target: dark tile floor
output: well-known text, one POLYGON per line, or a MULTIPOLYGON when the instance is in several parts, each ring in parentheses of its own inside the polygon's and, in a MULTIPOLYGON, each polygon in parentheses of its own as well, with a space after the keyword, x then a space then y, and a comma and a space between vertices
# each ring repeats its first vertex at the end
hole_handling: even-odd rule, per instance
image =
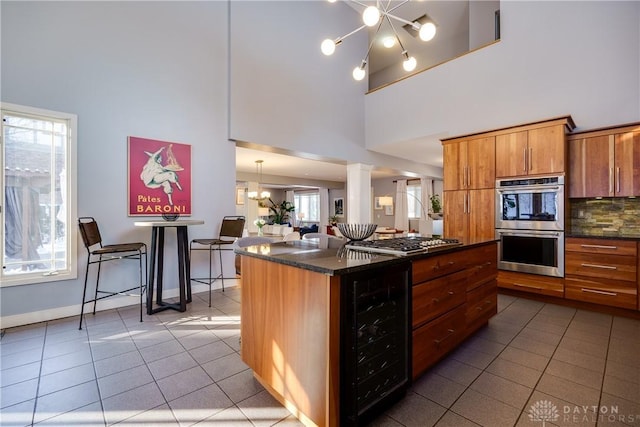
MULTIPOLYGON (((240 296, 238 288, 227 288, 226 292, 215 291, 212 308, 207 307, 207 293, 196 295, 186 314, 168 311, 138 321, 136 306, 86 316, 86 327, 80 332, 77 317, 8 329, 0 341, 1 367, 0 422, 1 426, 102 426, 109 425, 186 426, 190 425, 241 426, 302 425, 257 383, 239 355, 240 296)), ((493 426, 640 426, 640 321, 499 295, 499 313, 485 327, 413 384, 407 396, 375 421, 374 426, 493 426)))

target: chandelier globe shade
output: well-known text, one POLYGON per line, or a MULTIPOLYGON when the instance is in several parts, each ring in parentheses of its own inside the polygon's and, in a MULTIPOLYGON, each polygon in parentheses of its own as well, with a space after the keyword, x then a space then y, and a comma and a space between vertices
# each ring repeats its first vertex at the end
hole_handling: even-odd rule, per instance
POLYGON ((256 173, 258 177, 258 187, 257 191, 249 191, 247 194, 248 199, 252 200, 261 201, 270 198, 271 195, 270 192, 265 190, 261 188, 262 182, 262 170, 263 160, 256 160, 256 173))
MULTIPOLYGON (((415 70, 417 66, 417 59, 408 53, 396 29, 394 21, 398 22, 406 29, 410 28, 414 35, 422 41, 428 42, 436 36, 437 29, 435 24, 426 14, 421 17, 411 21, 394 14, 395 10, 413 0, 404 0, 400 2, 388 2, 376 1, 377 6, 368 6, 359 0, 343 0, 347 2, 351 2, 364 8, 362 15, 363 25, 340 37, 334 39, 328 38, 322 41, 321 50, 324 55, 329 56, 333 54, 338 46, 347 38, 365 28, 378 26, 371 37, 368 49, 362 61, 363 65, 353 68, 352 75, 355 81, 363 80, 366 75, 365 65, 369 60, 369 56, 382 26, 386 23, 390 28, 393 35, 386 35, 381 42, 384 47, 391 48, 398 44, 404 57, 403 68, 407 73, 415 70)), ((384 30, 381 34, 389 34, 390 32, 384 30)), ((337 0, 327 0, 334 4, 337 0)))

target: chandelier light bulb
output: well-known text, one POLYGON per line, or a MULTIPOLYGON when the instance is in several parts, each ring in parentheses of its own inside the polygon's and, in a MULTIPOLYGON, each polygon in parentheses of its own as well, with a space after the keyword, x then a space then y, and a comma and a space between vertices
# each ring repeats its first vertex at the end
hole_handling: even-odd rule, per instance
POLYGON ((335 51, 336 45, 334 41, 330 39, 325 39, 321 44, 321 50, 324 55, 328 56, 332 55, 335 51))
POLYGON ((353 73, 352 74, 353 78, 357 81, 359 81, 363 80, 366 74, 365 70, 359 66, 353 69, 353 73))
POLYGON ((362 16, 364 24, 370 27, 375 26, 379 22, 380 18, 380 12, 376 6, 368 6, 364 11, 362 16))
POLYGON ((338 0, 328 0, 329 3, 334 3, 338 0))
POLYGON ((403 60, 403 66, 404 70, 408 72, 412 71, 416 68, 417 62, 415 58, 411 56, 412 57, 408 57, 404 62, 403 60))
POLYGON ((395 46, 396 41, 395 37, 389 36, 388 36, 383 39, 383 46, 386 48, 391 48, 394 46, 395 46))
POLYGON ((419 32, 419 36, 421 40, 425 41, 429 41, 433 39, 436 34, 436 27, 432 22, 428 22, 424 24, 420 28, 419 32))

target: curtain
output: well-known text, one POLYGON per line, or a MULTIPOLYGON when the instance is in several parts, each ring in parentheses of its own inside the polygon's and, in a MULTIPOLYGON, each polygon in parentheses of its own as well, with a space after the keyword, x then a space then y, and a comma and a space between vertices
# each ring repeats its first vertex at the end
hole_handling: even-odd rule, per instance
POLYGON ((288 222, 290 226, 295 226, 297 223, 297 206, 295 206, 295 194, 293 190, 289 190, 285 191, 285 201, 290 203, 296 207, 294 211, 289 213, 289 217, 288 222))
POLYGON ((395 222, 394 226, 397 230, 401 230, 408 231, 409 227, 408 213, 407 192, 407 180, 397 180, 396 186, 395 209, 395 222))
POLYGON ((328 224, 328 219, 330 215, 331 209, 330 211, 329 188, 320 188, 319 191, 320 205, 320 209, 319 222, 318 226, 321 227, 325 224, 328 224))
MULTIPOLYGON (((33 261, 41 259, 36 249, 42 245, 38 212, 38 192, 31 188, 7 186, 5 189, 5 253, 7 257, 14 258, 24 261, 33 261), (26 215, 28 221, 25 223, 23 219, 26 215), (23 257, 26 251, 26 258, 23 257), (27 248, 22 248, 24 244, 27 248)), ((36 267, 35 263, 29 267, 36 267)))
POLYGON ((433 233, 433 223, 428 214, 430 210, 430 198, 433 193, 433 180, 425 178, 421 178, 421 198, 423 206, 421 214, 421 218, 419 222, 419 231, 422 236, 431 236, 433 233))

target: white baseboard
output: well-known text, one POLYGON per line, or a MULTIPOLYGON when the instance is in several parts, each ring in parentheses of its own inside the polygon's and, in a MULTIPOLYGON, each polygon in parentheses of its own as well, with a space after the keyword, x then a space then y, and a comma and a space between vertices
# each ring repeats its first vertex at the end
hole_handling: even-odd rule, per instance
MULTIPOLYGON (((80 315, 81 308, 80 303, 70 306, 54 308, 50 309, 20 314, 0 317, 0 329, 4 329, 36 323, 80 315)), ((102 311, 134 305, 138 304, 139 300, 138 297, 118 296, 99 301, 96 307, 96 311, 102 311)), ((207 284, 192 284, 192 293, 208 292, 209 288, 207 284)), ((172 298, 180 296, 177 287, 163 292, 163 297, 172 298)), ((226 287, 234 286, 239 283, 238 279, 225 279, 226 287)), ((92 311, 92 304, 88 304, 85 308, 85 313, 92 311)), ((212 290, 221 289, 215 282, 212 286, 212 290)))

